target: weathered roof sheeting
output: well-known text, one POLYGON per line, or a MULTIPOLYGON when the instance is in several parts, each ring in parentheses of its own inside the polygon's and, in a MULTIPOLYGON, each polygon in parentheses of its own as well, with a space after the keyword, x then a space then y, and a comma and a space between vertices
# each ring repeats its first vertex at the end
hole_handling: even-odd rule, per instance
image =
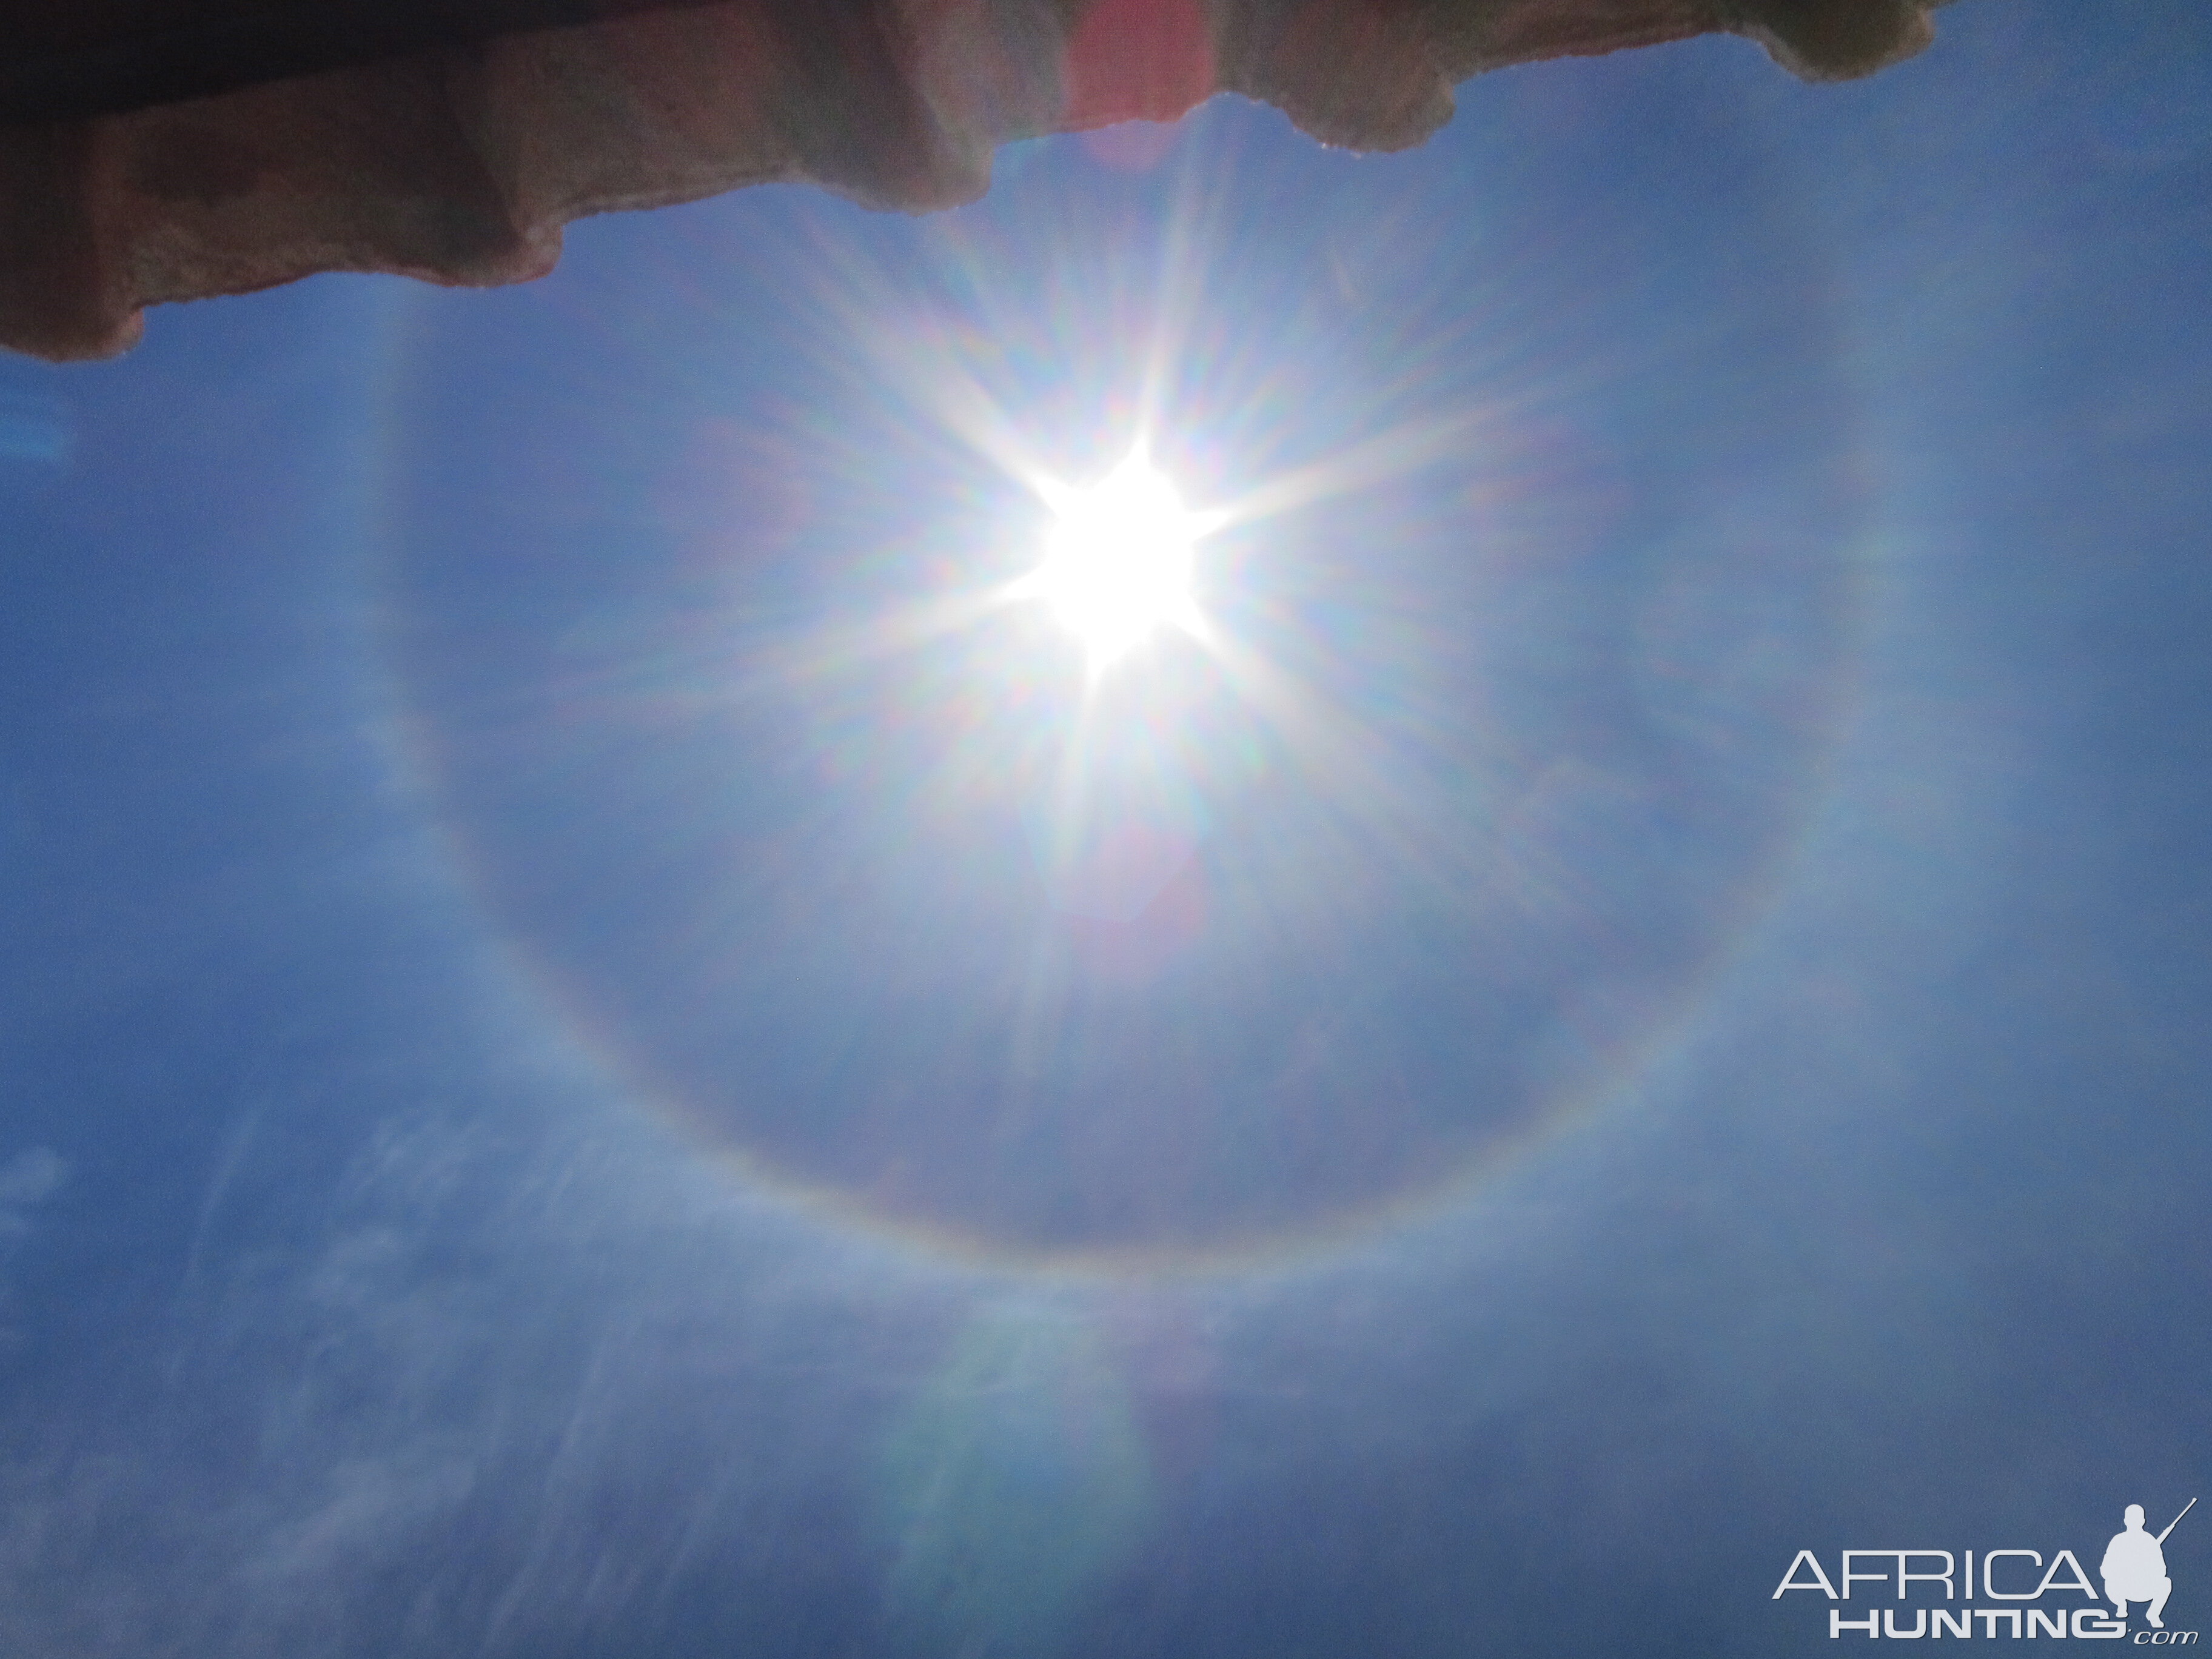
POLYGON ((1457 82, 1504 64, 1729 31, 1760 40, 1788 68, 1814 79, 1863 75, 1917 52, 1932 38, 1929 0, 0 0, 0 343, 54 359, 110 356, 137 339, 145 305, 259 289, 329 270, 397 272, 448 284, 494 285, 542 275, 556 261, 564 223, 590 213, 678 203, 766 180, 809 180, 875 205, 929 210, 982 191, 999 143, 1136 118, 1170 119, 1224 88, 1268 101, 1324 142, 1371 149, 1416 144, 1449 117, 1457 82))

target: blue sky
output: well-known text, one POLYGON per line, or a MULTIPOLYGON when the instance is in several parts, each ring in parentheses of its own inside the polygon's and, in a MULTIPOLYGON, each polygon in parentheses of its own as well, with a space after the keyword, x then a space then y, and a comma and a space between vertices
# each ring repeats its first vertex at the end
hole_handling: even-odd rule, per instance
MULTIPOLYGON (((1806 88, 1729 40, 1490 76, 1429 146, 1389 159, 1322 151, 1268 111, 1217 102, 1173 135, 1017 146, 974 207, 907 220, 785 188, 576 227, 556 276, 489 295, 343 276, 155 314, 143 347, 106 366, 0 365, 0 1639, 52 1654, 1775 1654, 1827 1642, 1825 1599, 1771 1595, 1799 1548, 2101 1549, 2131 1501, 2160 1527, 2205 1480, 2206 668, 2212 31, 2193 6, 1966 0, 1928 56, 1863 84, 1806 88), (1036 607, 993 602, 1043 542, 1036 477, 1095 478, 1139 431, 1194 506, 1273 503, 1201 544, 1206 640, 1164 636, 1098 681, 1036 607)), ((2212 1565, 2191 1516, 2166 1546, 2177 1628, 2202 1620, 2212 1565)))

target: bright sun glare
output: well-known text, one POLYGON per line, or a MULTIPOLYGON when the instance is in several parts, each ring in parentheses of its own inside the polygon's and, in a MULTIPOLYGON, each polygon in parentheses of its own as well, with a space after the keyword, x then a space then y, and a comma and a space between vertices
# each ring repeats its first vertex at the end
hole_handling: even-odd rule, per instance
POLYGON ((1190 590, 1194 545, 1211 526, 1185 507, 1170 480, 1153 466, 1141 445, 1103 480, 1088 489, 1055 489, 1049 498, 1055 514, 1044 560, 1024 586, 1082 641, 1095 672, 1120 656, 1165 622, 1191 627, 1197 620, 1190 590))

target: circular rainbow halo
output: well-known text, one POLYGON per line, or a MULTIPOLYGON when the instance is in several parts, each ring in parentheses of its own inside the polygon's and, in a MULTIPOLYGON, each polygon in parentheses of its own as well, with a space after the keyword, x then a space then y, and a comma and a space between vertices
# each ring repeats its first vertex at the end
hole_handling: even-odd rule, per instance
POLYGON ((1213 527, 1208 517, 1187 508, 1170 479, 1153 465, 1141 444, 1103 479, 1087 488, 1051 487, 1046 495, 1054 515, 1044 559, 1022 586, 1025 595, 1041 599, 1083 643, 1095 674, 1166 623, 1196 631, 1199 618, 1191 589, 1195 544, 1213 527))

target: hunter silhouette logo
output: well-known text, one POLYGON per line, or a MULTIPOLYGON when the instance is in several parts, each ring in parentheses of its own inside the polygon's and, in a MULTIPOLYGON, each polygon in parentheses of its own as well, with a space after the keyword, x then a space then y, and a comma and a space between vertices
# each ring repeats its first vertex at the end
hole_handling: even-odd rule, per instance
POLYGON ((2129 1504, 2124 1514, 2124 1530, 2114 1535, 2107 1547, 2100 1569, 2107 1596, 2123 1621, 2127 1618, 2130 1601, 2148 1601, 2147 1622, 2154 1629, 2164 1629, 2162 1613, 2172 1587, 2163 1557, 2163 1542, 2197 1500, 2193 1498, 2166 1528, 2154 1537, 2144 1530, 2145 1511, 2141 1504, 2129 1504))
POLYGON ((1833 1603, 1879 1599, 1922 1605, 1866 1608, 1863 1618, 1848 1617, 1842 1605, 1829 1608, 1829 1634, 1914 1638, 2065 1638, 2132 1641, 2136 1646, 2195 1645, 2199 1632, 2167 1630, 2162 1617, 2173 1587, 2163 1546, 2197 1500, 2193 1498, 2154 1535, 2147 1529, 2144 1506, 2130 1503, 2123 1512, 2124 1530, 2112 1536, 2100 1563, 2101 1596, 2073 1549, 2063 1548, 2048 1557, 2037 1550, 1851 1549, 1840 1552, 1838 1573, 1832 1578, 1814 1551, 1801 1548, 1772 1596, 1778 1601, 1791 1591, 1814 1591, 1833 1603), (2129 1630, 2130 1607, 2142 1604, 2146 1629, 2129 1630), (2076 1596, 2087 1605, 2045 1604, 2046 1596, 2076 1596), (1959 1607, 1980 1600, 2001 1605, 1959 1607))

